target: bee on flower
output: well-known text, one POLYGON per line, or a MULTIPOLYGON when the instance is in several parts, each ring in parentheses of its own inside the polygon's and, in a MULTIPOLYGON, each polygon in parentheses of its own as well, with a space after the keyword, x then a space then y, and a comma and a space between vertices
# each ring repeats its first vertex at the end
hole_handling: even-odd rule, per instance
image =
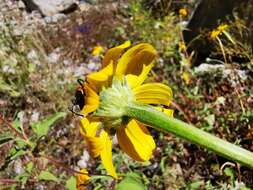
POLYGON ((141 43, 129 48, 131 44, 129 40, 121 45, 110 49, 107 51, 102 62, 102 70, 89 74, 86 81, 83 85, 84 104, 80 113, 87 116, 80 119, 80 131, 86 141, 90 155, 94 158, 99 157, 108 173, 115 178, 117 178, 117 174, 113 165, 112 158, 112 139, 111 132, 115 132, 119 145, 123 151, 136 161, 146 161, 150 159, 156 146, 153 138, 149 132, 147 126, 136 119, 124 116, 129 105, 153 105, 151 107, 161 111, 169 116, 173 116, 173 110, 167 109, 172 99, 172 90, 166 85, 159 83, 143 83, 147 77, 149 72, 153 66, 157 53, 153 46, 147 43, 141 43))

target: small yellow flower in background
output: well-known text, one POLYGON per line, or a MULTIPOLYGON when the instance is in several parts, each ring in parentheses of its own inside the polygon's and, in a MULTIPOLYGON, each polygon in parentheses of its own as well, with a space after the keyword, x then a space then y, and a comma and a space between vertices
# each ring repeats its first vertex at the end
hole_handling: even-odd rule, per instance
POLYGON ((180 43, 179 41, 178 47, 180 52, 185 52, 187 48, 184 42, 182 40, 180 43))
POLYGON ((92 51, 92 55, 95 56, 99 55, 103 50, 103 47, 99 45, 97 46, 95 46, 92 51))
POLYGON ((215 39, 220 35, 226 30, 227 30, 228 26, 227 24, 222 24, 220 25, 215 29, 211 31, 210 37, 211 39, 215 39))
POLYGON ((214 31, 213 29, 210 35, 211 40, 212 39, 216 39, 221 33, 220 31, 215 29, 214 31))
POLYGON ((187 85, 190 84, 190 74, 188 72, 184 71, 182 75, 182 78, 187 85))
POLYGON ((80 173, 78 173, 76 178, 77 184, 76 183, 77 187, 77 190, 84 190, 88 189, 86 187, 88 184, 90 180, 90 178, 88 174, 88 171, 86 169, 82 169, 81 168, 80 173))
POLYGON ((179 9, 179 15, 182 17, 186 17, 188 14, 188 12, 186 8, 183 8, 179 9))
POLYGON ((221 32, 225 31, 228 27, 228 25, 226 24, 222 24, 218 26, 217 30, 221 31, 221 32))
POLYGON ((147 128, 144 124, 133 118, 121 118, 124 113, 124 105, 130 105, 131 103, 146 104, 150 104, 155 108, 162 111, 169 116, 173 116, 173 111, 162 106, 169 106, 172 99, 172 90, 166 85, 159 83, 149 83, 143 84, 154 64, 157 53, 153 46, 147 43, 141 43, 129 48, 131 44, 129 40, 121 45, 110 49, 107 51, 102 62, 102 68, 99 72, 92 73, 87 76, 87 80, 83 86, 85 91, 85 104, 80 113, 88 116, 85 118, 81 118, 80 130, 87 144, 91 156, 95 158, 100 157, 103 165, 109 174, 115 178, 118 178, 112 160, 112 141, 110 135, 111 129, 114 129, 120 146, 122 150, 135 160, 140 161, 146 161, 150 159, 156 146, 154 141, 147 128))

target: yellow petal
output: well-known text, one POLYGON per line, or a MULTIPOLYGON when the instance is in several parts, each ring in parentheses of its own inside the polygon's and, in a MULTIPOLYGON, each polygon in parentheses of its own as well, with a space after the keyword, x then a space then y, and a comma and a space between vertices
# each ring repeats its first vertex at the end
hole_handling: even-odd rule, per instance
POLYGON ((148 74, 153 66, 153 64, 148 64, 150 65, 145 66, 147 65, 143 65, 143 68, 141 74, 139 76, 130 74, 126 75, 126 79, 128 84, 131 89, 135 88, 135 87, 139 86, 144 82, 148 75, 148 74))
POLYGON ((115 64, 116 64, 117 60, 124 49, 128 48, 131 44, 131 42, 130 41, 126 41, 126 42, 116 47, 109 49, 106 53, 103 60, 102 66, 103 68, 107 66, 111 61, 115 64))
POLYGON ((100 135, 100 138, 104 144, 104 146, 103 150, 102 150, 100 155, 102 163, 109 175, 113 176, 114 178, 118 178, 114 167, 113 165, 112 158, 112 142, 110 138, 107 133, 108 132, 102 131, 100 135))
POLYGON ((152 137, 145 126, 143 124, 137 123, 137 121, 133 119, 124 127, 120 127, 117 131, 117 136, 119 144, 123 151, 127 153, 129 156, 138 161, 145 161, 149 160, 152 155, 153 151, 155 148, 155 143, 152 137))
POLYGON ((97 92, 99 92, 103 86, 107 87, 110 83, 113 73, 113 64, 112 60, 110 64, 109 64, 104 68, 97 72, 89 74, 87 77, 87 81, 92 88, 97 92))
POLYGON ((88 150, 91 156, 94 158, 98 157, 104 149, 104 143, 105 143, 101 138, 97 137, 87 136, 85 134, 84 138, 87 144, 88 148, 88 150))
POLYGON ((101 138, 97 137, 96 136, 97 133, 99 129, 99 122, 88 122, 90 121, 86 118, 83 118, 79 121, 81 122, 80 129, 81 134, 83 135, 88 147, 89 152, 93 158, 94 158, 100 155, 101 152, 104 148, 104 143, 101 138))
POLYGON ((85 87, 85 104, 82 110, 81 109, 81 113, 86 114, 90 113, 94 111, 98 108, 99 104, 99 97, 95 91, 90 87, 88 86, 90 85, 85 84, 84 89, 85 87))
POLYGON ((156 50, 153 47, 153 46, 147 43, 141 43, 131 48, 125 52, 119 60, 116 69, 116 75, 130 74, 139 75, 141 72, 143 68, 143 65, 147 65, 151 64, 154 60, 157 54, 156 50))
POLYGON ((109 174, 115 178, 117 178, 117 173, 116 175, 115 169, 112 162, 112 142, 110 138, 107 133, 103 130, 100 132, 99 137, 96 136, 98 132, 100 122, 89 122, 88 118, 83 118, 80 120, 81 122, 80 130, 87 144, 89 152, 93 158, 94 158, 100 155, 102 163, 109 174))
POLYGON ((77 184, 76 183, 77 190, 86 190, 86 187, 90 180, 90 178, 88 174, 88 171, 86 169, 82 169, 81 168, 80 173, 77 174, 76 180, 77 184))
POLYGON ((171 117, 173 117, 174 111, 175 110, 169 109, 168 109, 160 107, 154 107, 155 109, 164 113, 168 116, 171 117))
POLYGON ((80 131, 82 135, 93 136, 95 137, 96 135, 97 129, 98 131, 99 125, 101 123, 97 122, 88 122, 90 121, 86 118, 81 118, 80 120, 81 124, 80 127, 80 131))
POLYGON ((135 88, 133 91, 137 101, 142 103, 149 104, 156 104, 169 105, 171 101, 173 96, 171 88, 161 83, 147 83, 135 88))

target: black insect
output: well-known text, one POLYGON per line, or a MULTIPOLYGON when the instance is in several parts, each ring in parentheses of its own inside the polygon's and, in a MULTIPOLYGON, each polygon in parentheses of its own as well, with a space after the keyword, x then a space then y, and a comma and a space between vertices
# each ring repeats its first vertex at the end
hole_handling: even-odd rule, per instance
POLYGON ((81 79, 78 79, 77 82, 78 82, 80 86, 76 89, 75 96, 75 97, 72 101, 72 107, 68 109, 71 111, 71 112, 79 116, 83 116, 83 115, 77 112, 76 109, 77 109, 76 107, 78 106, 78 109, 79 111, 82 110, 85 104, 85 90, 83 85, 85 81, 81 79))

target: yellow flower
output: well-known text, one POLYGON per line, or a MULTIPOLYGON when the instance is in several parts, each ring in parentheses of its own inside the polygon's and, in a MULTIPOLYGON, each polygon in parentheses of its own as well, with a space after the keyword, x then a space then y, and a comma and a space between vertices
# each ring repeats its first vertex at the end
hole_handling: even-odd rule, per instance
POLYGON ((182 42, 179 42, 178 47, 180 52, 185 52, 187 48, 184 42, 180 41, 182 42))
POLYGON ((226 24, 222 24, 220 25, 215 29, 211 31, 210 37, 211 39, 215 39, 225 31, 228 27, 228 25, 226 24))
POLYGON ((222 24, 218 26, 217 30, 221 31, 221 32, 225 31, 228 27, 228 25, 226 24, 222 24))
POLYGON ((80 173, 78 173, 76 178, 77 184, 76 184, 77 186, 77 190, 86 190, 86 187, 89 182, 90 178, 88 174, 88 171, 86 169, 82 169, 81 168, 80 173))
POLYGON ((219 30, 216 29, 212 30, 212 31, 210 35, 211 40, 212 39, 216 39, 221 33, 219 30))
POLYGON ((182 78, 187 85, 190 84, 190 74, 188 72, 184 71, 182 75, 182 78))
POLYGON ((92 51, 92 55, 95 56, 99 55, 103 50, 103 47, 99 45, 97 46, 95 46, 92 51))
POLYGON ((179 15, 183 17, 186 17, 188 13, 188 12, 186 8, 183 8, 179 9, 179 15))
POLYGON ((105 168, 111 176, 118 178, 112 162, 112 142, 109 133, 111 129, 115 129, 120 148, 132 158, 138 161, 146 161, 150 159, 155 148, 155 143, 153 139, 145 125, 133 118, 122 118, 124 105, 128 105, 132 103, 151 104, 157 109, 159 109, 171 117, 174 112, 168 109, 159 107, 160 105, 169 106, 172 99, 172 90, 166 85, 159 83, 151 83, 143 84, 149 72, 153 66, 153 62, 157 55, 156 51, 149 43, 140 43, 125 51, 131 44, 129 40, 122 45, 109 49, 105 55, 102 64, 102 68, 99 72, 92 73, 87 76, 87 81, 84 85, 85 93, 85 105, 81 112, 89 117, 81 119, 81 131, 87 143, 90 154, 94 157, 100 157, 105 168))

